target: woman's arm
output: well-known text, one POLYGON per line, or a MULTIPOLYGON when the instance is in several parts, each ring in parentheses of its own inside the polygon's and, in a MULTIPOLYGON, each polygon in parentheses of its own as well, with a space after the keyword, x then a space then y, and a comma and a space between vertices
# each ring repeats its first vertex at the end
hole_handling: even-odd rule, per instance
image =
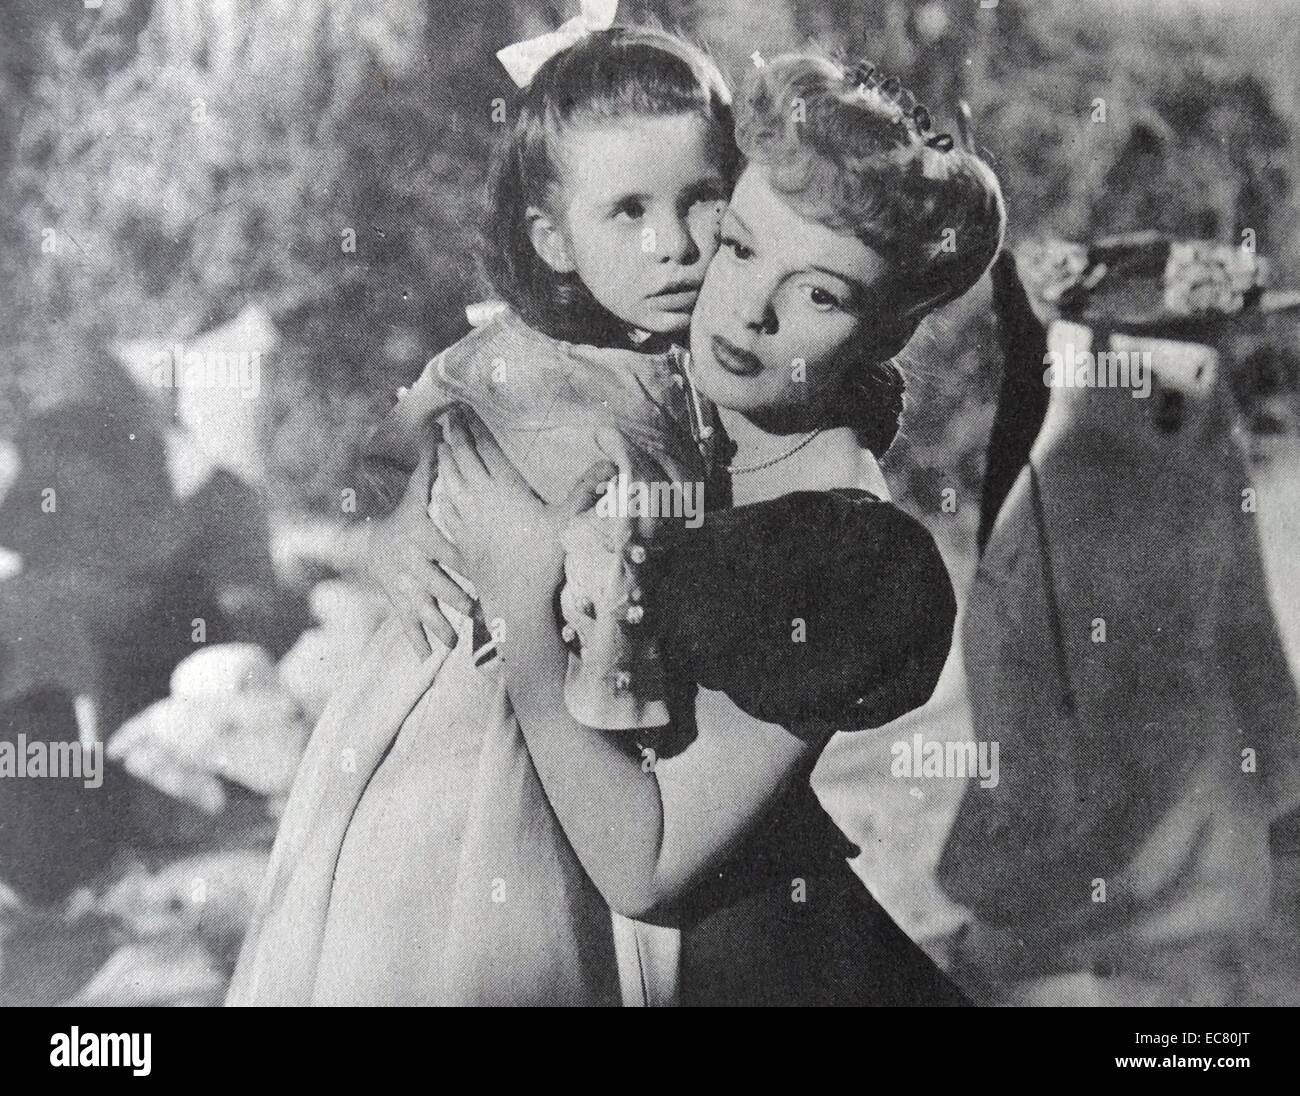
POLYGON ((644 920, 686 893, 751 831, 792 779, 802 779, 817 751, 780 728, 745 715, 720 693, 701 693, 698 739, 679 756, 650 765, 627 750, 616 732, 598 731, 574 721, 565 704, 563 685, 568 655, 555 624, 554 598, 563 571, 557 531, 570 516, 589 505, 609 471, 593 469, 564 507, 550 509, 539 501, 487 433, 470 420, 473 437, 455 420, 448 435, 452 445, 439 447, 440 474, 448 478, 446 515, 468 576, 476 585, 488 619, 501 621, 501 648, 508 693, 542 783, 579 860, 613 910, 644 920))

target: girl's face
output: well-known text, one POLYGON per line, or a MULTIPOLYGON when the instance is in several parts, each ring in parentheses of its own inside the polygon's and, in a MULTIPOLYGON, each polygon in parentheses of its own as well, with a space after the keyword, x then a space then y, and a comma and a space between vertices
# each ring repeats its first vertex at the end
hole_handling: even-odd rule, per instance
POLYGON ((765 167, 753 163, 743 171, 722 224, 720 248, 704 282, 691 327, 692 367, 697 386, 717 404, 745 415, 787 423, 794 429, 809 428, 843 383, 849 369, 869 352, 873 328, 885 309, 892 268, 882 256, 852 235, 837 232, 796 212, 770 184, 765 167))
POLYGON ((707 122, 695 114, 683 114, 578 126, 566 136, 562 209, 554 219, 539 211, 534 211, 534 244, 545 261, 561 272, 575 271, 599 303, 629 325, 655 334, 672 335, 686 332, 708 264, 716 250, 720 218, 726 202, 727 187, 707 122))

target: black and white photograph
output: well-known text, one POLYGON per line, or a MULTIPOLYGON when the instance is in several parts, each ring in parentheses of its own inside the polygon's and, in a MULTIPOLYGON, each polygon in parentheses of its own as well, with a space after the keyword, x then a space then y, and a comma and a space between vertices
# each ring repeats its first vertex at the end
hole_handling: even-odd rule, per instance
POLYGON ((1143 1009, 1084 1071, 1249 1070, 1252 1008, 1300 1004, 1300 1, 1227 0, 3 0, 0 40, 0 1005, 63 1009, 35 1060, 148 1074, 150 1050, 151 1009, 187 1006, 888 1007, 1143 1009), (1155 1020, 1185 1006, 1225 1010, 1191 1024, 1155 1020))

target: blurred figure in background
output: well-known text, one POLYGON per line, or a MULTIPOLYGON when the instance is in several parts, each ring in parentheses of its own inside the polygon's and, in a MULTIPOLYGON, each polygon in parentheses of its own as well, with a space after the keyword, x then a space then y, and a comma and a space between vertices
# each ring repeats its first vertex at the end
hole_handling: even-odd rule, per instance
POLYGON ((987 999, 1027 1004, 1239 1004, 1249 978, 1245 960, 1272 904, 1269 824, 1300 800, 1300 710, 1268 596, 1256 521, 1257 499, 1234 428, 1235 417, 1216 347, 1227 320, 1258 305, 1262 292, 1253 255, 1208 245, 1179 245, 1152 234, 1102 241, 1090 248, 1052 244, 1029 256, 1028 279, 1037 303, 1053 314, 1041 381, 1052 390, 1044 426, 994 526, 968 602, 963 637, 974 738, 1000 742, 1001 772, 993 787, 970 785, 937 869, 942 887, 977 916, 958 946, 957 971, 987 999))
MULTIPOLYGON (((201 643, 218 643, 261 631, 254 608, 274 591, 265 509, 256 491, 229 469, 213 464, 183 479, 169 403, 175 395, 137 384, 103 347, 87 339, 80 343, 78 393, 28 419, 13 443, 20 467, 0 505, 0 544, 22 562, 20 571, 4 580, 0 603, 0 734, 11 740, 103 742, 126 719, 168 694, 170 672, 201 643)), ((152 792, 111 768, 103 788, 91 790, 68 780, 7 780, 0 783, 0 878, 33 901, 54 901, 101 868, 114 848, 124 841, 163 843, 173 834, 150 811, 164 806, 152 792)), ((277 607, 274 626, 284 632, 292 623, 277 607)))

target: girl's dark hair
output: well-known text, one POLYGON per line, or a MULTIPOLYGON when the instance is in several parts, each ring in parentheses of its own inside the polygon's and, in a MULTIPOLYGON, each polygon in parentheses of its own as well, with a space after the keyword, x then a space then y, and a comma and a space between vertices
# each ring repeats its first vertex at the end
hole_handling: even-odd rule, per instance
POLYGON ((879 89, 863 86, 856 69, 846 69, 817 52, 785 54, 752 71, 737 110, 737 141, 746 160, 768 167, 771 184, 800 212, 837 231, 850 233, 891 261, 898 273, 888 307, 892 320, 876 333, 862 367, 851 379, 838 413, 857 429, 861 442, 880 457, 895 438, 903 408, 904 376, 892 358, 902 350, 926 315, 967 292, 989 268, 1001 246, 1007 217, 997 176, 978 155, 926 137, 898 104, 898 81, 885 81, 879 89))
POLYGON ((728 87, 719 69, 701 49, 657 28, 617 28, 595 32, 546 61, 516 100, 511 128, 494 155, 488 179, 487 216, 483 227, 482 262, 493 288, 528 324, 556 339, 598 345, 628 345, 628 326, 601 306, 575 273, 557 273, 535 253, 530 237, 527 209, 553 209, 556 190, 563 184, 563 143, 568 129, 580 123, 695 113, 709 123, 712 147, 729 184, 734 178, 738 161, 728 87))

